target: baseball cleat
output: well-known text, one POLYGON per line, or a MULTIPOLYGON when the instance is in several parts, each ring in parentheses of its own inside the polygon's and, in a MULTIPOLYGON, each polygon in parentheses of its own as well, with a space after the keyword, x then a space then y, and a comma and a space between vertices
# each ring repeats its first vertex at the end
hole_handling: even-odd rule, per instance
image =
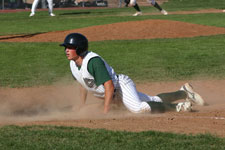
POLYGON ((187 101, 185 102, 181 102, 176 105, 176 111, 178 112, 185 111, 183 112, 188 112, 192 111, 192 106, 191 102, 187 101))
POLYGON ((48 14, 51 16, 55 16, 56 15, 52 13, 48 14))
POLYGON ((137 16, 142 15, 142 12, 135 12, 137 13, 133 14, 133 16, 137 16))
POLYGON ((28 16, 31 17, 35 15, 35 13, 32 13, 28 16))
POLYGON ((187 97, 186 100, 189 101, 194 104, 203 106, 204 104, 205 106, 205 103, 203 99, 198 93, 194 91, 192 86, 188 83, 185 83, 181 88, 180 90, 182 90, 186 92, 187 93, 187 97))
POLYGON ((168 12, 167 11, 163 9, 162 11, 161 9, 161 13, 164 15, 168 15, 168 12))

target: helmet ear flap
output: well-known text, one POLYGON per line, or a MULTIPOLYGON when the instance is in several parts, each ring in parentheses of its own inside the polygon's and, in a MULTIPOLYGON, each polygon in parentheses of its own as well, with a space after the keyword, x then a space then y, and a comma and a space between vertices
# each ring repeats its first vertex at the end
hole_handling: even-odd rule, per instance
POLYGON ((81 54, 81 50, 78 48, 76 48, 76 52, 78 56, 79 55, 81 54))
POLYGON ((77 51, 77 55, 81 56, 85 56, 88 52, 89 51, 77 51))

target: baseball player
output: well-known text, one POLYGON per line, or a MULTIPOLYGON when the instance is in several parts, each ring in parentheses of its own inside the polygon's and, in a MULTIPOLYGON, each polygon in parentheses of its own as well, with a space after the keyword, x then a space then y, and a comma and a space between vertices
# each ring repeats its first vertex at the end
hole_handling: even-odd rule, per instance
MULTIPOLYGON (((133 16, 137 16, 142 15, 142 13, 136 1, 137 0, 124 0, 126 4, 125 6, 127 7, 129 4, 134 7, 134 8, 136 11, 135 15, 134 13, 133 16)), ((147 0, 147 2, 148 2, 156 8, 164 15, 168 15, 168 12, 160 7, 158 3, 154 0, 147 0)))
MULTIPOLYGON (((39 1, 40 0, 34 0, 32 5, 31 12, 29 16, 31 17, 35 15, 35 12, 37 8, 39 1)), ((49 14, 51 16, 55 16, 55 14, 53 12, 53 0, 47 0, 48 4, 49 14)))
POLYGON ((70 67, 73 77, 79 82, 81 91, 80 93, 81 99, 82 104, 85 104, 88 91, 93 93, 97 97, 104 99, 104 106, 103 113, 108 113, 110 109, 111 103, 120 100, 128 110, 134 113, 153 112, 163 112, 166 110, 187 111, 191 111, 193 105, 191 104, 204 105, 204 101, 200 95, 194 91, 190 84, 187 83, 181 87, 181 89, 175 92, 167 93, 162 93, 155 96, 150 96, 141 92, 137 91, 136 87, 134 83, 127 75, 121 74, 117 74, 111 66, 100 56, 92 51, 88 51, 88 42, 87 38, 83 35, 79 33, 71 33, 66 36, 64 42, 59 46, 63 46, 68 60, 70 60, 70 67), (176 104, 172 104, 175 100, 186 99, 186 101, 176 104))

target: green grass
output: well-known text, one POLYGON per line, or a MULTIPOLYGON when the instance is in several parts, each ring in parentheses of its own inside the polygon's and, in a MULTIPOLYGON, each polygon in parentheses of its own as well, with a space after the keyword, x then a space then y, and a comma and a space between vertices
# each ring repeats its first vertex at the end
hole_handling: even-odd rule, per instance
MULTIPOLYGON (((140 80, 157 81, 180 80, 203 78, 224 78, 225 76, 225 58, 224 60, 225 53, 224 49, 225 35, 219 35, 221 36, 201 37, 192 38, 176 39, 158 39, 150 40, 126 41, 115 41, 109 42, 113 44, 109 44, 108 42, 95 43, 100 45, 102 50, 98 52, 113 66, 118 73, 122 73, 127 74, 135 80, 142 81, 140 80), (116 50, 116 54, 112 53, 116 50)), ((97 45, 93 47, 99 47, 97 45)))
MULTIPOLYGON (((123 73, 128 75, 136 81, 161 81, 206 78, 221 79, 225 79, 225 35, 177 39, 130 40, 120 41, 112 41, 90 42, 90 49, 102 55, 107 62, 112 65, 117 73, 123 73)), ((168 150, 173 149, 208 150, 225 150, 225 139, 206 134, 194 136, 150 131, 136 133, 128 132, 116 132, 99 129, 95 130, 72 127, 38 126, 27 126, 23 127, 13 126, 5 126, 0 128, 0 149, 4 150, 37 149, 57 149, 61 150, 68 149, 131 149, 157 149, 168 150)), ((49 17, 46 11, 38 11, 35 17, 29 18, 29 12, 7 13, 0 13, 0 35, 17 34, 29 34, 63 30, 75 29, 84 27, 128 21, 134 21, 150 19, 159 19, 174 20, 206 25, 221 27, 225 27, 225 13, 209 14, 175 15, 151 15, 135 17, 129 16, 136 11, 132 8, 109 8, 111 9, 65 10, 54 10, 56 17, 49 17)), ((47 43, 15 43, 0 42, 0 87, 25 87, 52 84, 62 79, 72 79, 68 61, 65 56, 64 52, 57 42, 47 43)), ((169 11, 188 10, 195 10, 211 8, 224 9, 224 0, 171 0, 161 6, 169 11)), ((153 12, 158 12, 154 7, 141 7, 144 13, 153 12)))
POLYGON ((64 76, 66 71, 70 70, 65 70, 65 68, 68 64, 64 57, 64 51, 59 49, 59 43, 0 43, 0 57, 1 61, 0 64, 1 68, 0 73, 1 74, 0 85, 7 83, 6 85, 11 85, 12 87, 18 85, 25 86, 29 86, 47 84, 51 83, 55 81, 60 77, 64 76))
MULTIPOLYGON (((111 66, 113 66, 116 72, 126 74, 136 81, 157 81, 180 80, 204 78, 225 78, 225 50, 224 52, 225 35, 216 35, 218 36, 201 37, 177 39, 164 39, 115 41, 91 42, 89 50, 99 53, 111 66)), ((66 58, 62 47, 59 47, 59 43, 0 43, 0 64, 1 68, 0 73, 0 86, 21 87, 51 84, 62 78, 70 76, 69 62, 66 58)))
POLYGON ((103 149, 112 150, 137 150, 150 149, 154 150, 158 149, 165 150, 172 150, 176 149, 183 150, 215 150, 225 150, 225 139, 216 137, 211 135, 195 135, 197 136, 179 134, 165 133, 156 132, 152 131, 138 132, 140 133, 129 132, 109 131, 102 129, 91 130, 91 129, 73 127, 49 126, 28 126, 24 127, 14 126, 6 126, 1 128, 0 129, 0 149, 5 150, 21 150, 28 149, 32 150, 37 149, 50 149, 61 150, 78 149, 99 150, 103 149))
POLYGON ((169 2, 168 3, 164 3, 164 5, 163 6, 169 10, 196 10, 213 8, 218 9, 225 9, 224 0, 217 0, 219 1, 211 0, 169 0, 169 2))

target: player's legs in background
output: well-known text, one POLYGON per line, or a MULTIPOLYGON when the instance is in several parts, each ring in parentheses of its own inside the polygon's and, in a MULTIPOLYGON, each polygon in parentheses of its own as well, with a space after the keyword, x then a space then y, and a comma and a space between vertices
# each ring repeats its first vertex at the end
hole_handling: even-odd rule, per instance
POLYGON ((49 9, 49 15, 51 16, 55 16, 55 14, 53 14, 53 0, 47 0, 49 9))
POLYGON ((136 11, 135 15, 134 13, 133 16, 143 15, 142 14, 142 13, 139 6, 136 1, 137 0, 130 0, 130 5, 133 6, 136 11))
POLYGON ((36 11, 37 5, 38 7, 39 0, 34 0, 32 5, 30 17, 34 16, 36 11))
POLYGON ((147 1, 151 4, 161 12, 162 14, 167 15, 168 13, 168 12, 160 7, 158 3, 154 0, 149 0, 147 1))
POLYGON ((127 8, 130 3, 130 0, 124 0, 125 4, 125 8, 126 6, 127 8))
POLYGON ((148 0, 150 4, 151 3, 155 8, 157 8, 160 12, 162 9, 155 0, 148 0))

